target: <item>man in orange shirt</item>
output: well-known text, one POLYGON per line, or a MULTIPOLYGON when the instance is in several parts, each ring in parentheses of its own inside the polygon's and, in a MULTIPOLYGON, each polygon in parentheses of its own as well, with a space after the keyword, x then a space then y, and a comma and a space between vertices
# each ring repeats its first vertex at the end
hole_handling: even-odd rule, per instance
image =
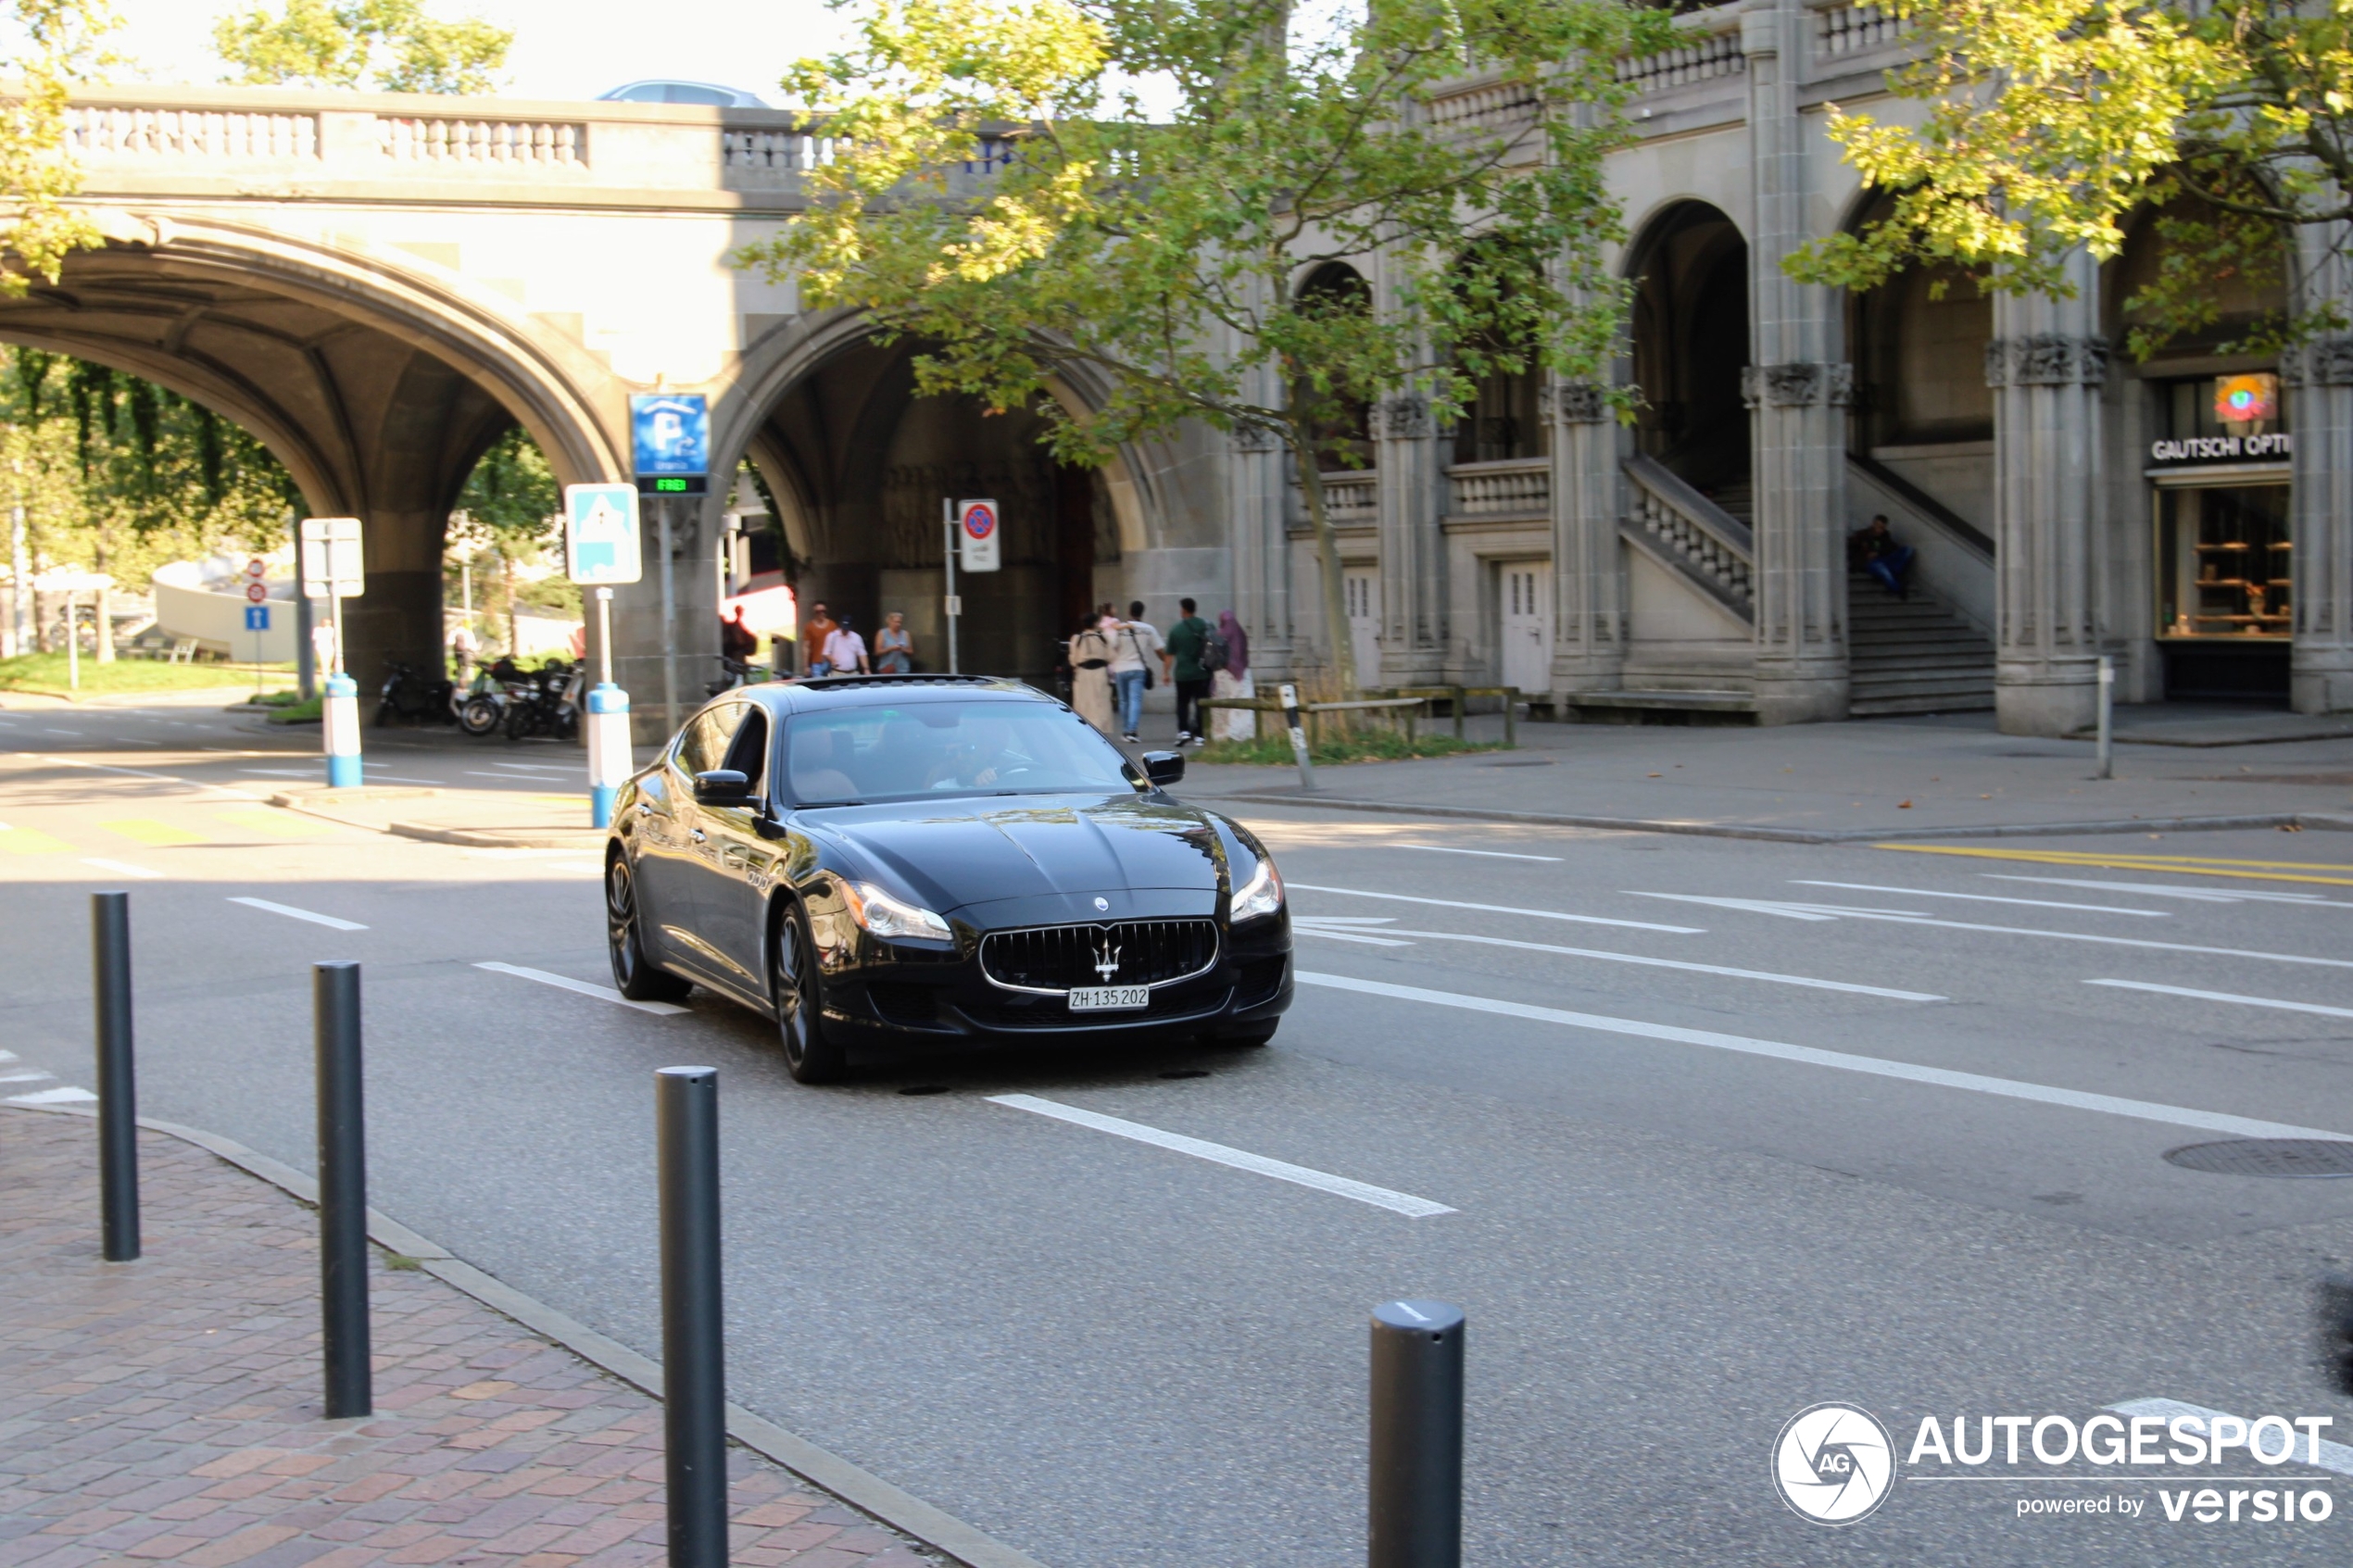
POLYGON ((800 626, 799 647, 805 655, 804 672, 812 677, 824 673, 824 652, 827 641, 838 627, 824 603, 820 601, 812 604, 800 626))

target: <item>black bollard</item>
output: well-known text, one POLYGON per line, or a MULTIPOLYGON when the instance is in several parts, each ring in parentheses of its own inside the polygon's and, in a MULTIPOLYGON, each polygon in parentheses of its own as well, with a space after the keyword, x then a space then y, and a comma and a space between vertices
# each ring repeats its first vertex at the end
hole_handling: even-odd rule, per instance
POLYGON ((1451 1304, 1426 1300, 1397 1300, 1377 1307, 1372 1315, 1368 1568, 1460 1568, 1466 1318, 1451 1304))
POLYGON ((327 1419, 366 1416, 372 1411, 360 981, 360 965, 354 960, 337 960, 314 965, 314 997, 318 1160, 325 1410, 327 1419))
POLYGON ((710 1067, 662 1068, 656 1074, 669 1562, 672 1568, 724 1568, 728 1561, 725 1401, 718 1148, 717 1073, 710 1067))
POLYGON ((141 1256, 132 1012, 132 990, 128 893, 111 890, 92 895, 95 1062, 101 1188, 102 1255, 108 1261, 133 1261, 141 1256))

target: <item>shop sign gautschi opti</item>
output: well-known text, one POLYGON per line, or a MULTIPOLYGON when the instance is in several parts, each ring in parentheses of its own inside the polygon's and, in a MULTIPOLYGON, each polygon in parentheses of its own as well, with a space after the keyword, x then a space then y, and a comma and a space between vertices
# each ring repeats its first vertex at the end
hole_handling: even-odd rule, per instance
POLYGON ((2280 432, 2259 434, 2208 436, 2154 440, 2150 445, 2150 461, 2155 465, 2217 464, 2285 461, 2293 456, 2293 433, 2280 432))

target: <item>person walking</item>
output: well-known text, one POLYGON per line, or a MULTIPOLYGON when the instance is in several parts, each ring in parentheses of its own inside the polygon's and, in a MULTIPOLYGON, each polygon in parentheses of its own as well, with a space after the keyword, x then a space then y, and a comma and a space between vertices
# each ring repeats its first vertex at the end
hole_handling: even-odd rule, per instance
POLYGON ((876 635, 873 649, 876 672, 898 674, 912 673, 913 668, 913 646, 911 633, 906 630, 903 612, 892 611, 887 614, 886 627, 876 635))
POLYGON ((1196 602, 1189 597, 1179 600, 1181 617, 1165 638, 1163 659, 1172 677, 1176 697, 1177 745, 1198 744, 1207 738, 1200 733, 1199 702, 1211 693, 1211 672, 1202 660, 1212 631, 1208 623, 1198 616, 1196 602))
POLYGON ((811 604, 808 614, 802 621, 799 645, 807 656, 806 672, 812 678, 820 678, 833 671, 826 659, 827 642, 838 624, 830 615, 824 602, 817 601, 811 604))
POLYGON ((868 651, 863 639, 854 629, 849 615, 843 614, 824 643, 824 661, 834 674, 868 673, 868 651))
POLYGON ((1141 601, 1132 601, 1126 620, 1114 620, 1109 633, 1112 646, 1111 678, 1115 687, 1119 734, 1131 744, 1139 740, 1144 694, 1151 682, 1150 659, 1164 656, 1164 647, 1159 631, 1144 618, 1145 607, 1141 601))
MULTIPOLYGON (((1211 652, 1217 657, 1212 673, 1212 696, 1219 698, 1248 699, 1255 697, 1254 684, 1249 673, 1249 648, 1247 636, 1231 609, 1221 612, 1211 652)), ((1256 738, 1256 713, 1243 709, 1216 709, 1210 725, 1212 739, 1245 743, 1256 738)))
POLYGON ((1101 614, 1089 611, 1069 639, 1067 653, 1073 679, 1072 708, 1107 738, 1118 733, 1112 700, 1112 686, 1108 672, 1113 658, 1112 640, 1101 627, 1101 614))

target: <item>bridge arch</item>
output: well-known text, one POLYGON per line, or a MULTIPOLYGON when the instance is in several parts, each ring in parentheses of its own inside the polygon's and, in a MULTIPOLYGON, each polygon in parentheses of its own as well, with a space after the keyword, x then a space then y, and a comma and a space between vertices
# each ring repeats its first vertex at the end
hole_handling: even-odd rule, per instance
POLYGON ((522 424, 564 482, 626 477, 618 433, 588 395, 609 373, 560 339, 473 295, 462 279, 433 277, 341 237, 332 246, 233 220, 99 212, 105 244, 69 256, 57 281, 0 303, 0 339, 101 363, 167 386, 250 431, 283 462, 316 514, 359 516, 367 525, 368 595, 347 608, 346 657, 363 682, 374 679, 386 659, 435 663, 443 641, 440 562, 447 515, 476 459, 510 424, 522 424))

